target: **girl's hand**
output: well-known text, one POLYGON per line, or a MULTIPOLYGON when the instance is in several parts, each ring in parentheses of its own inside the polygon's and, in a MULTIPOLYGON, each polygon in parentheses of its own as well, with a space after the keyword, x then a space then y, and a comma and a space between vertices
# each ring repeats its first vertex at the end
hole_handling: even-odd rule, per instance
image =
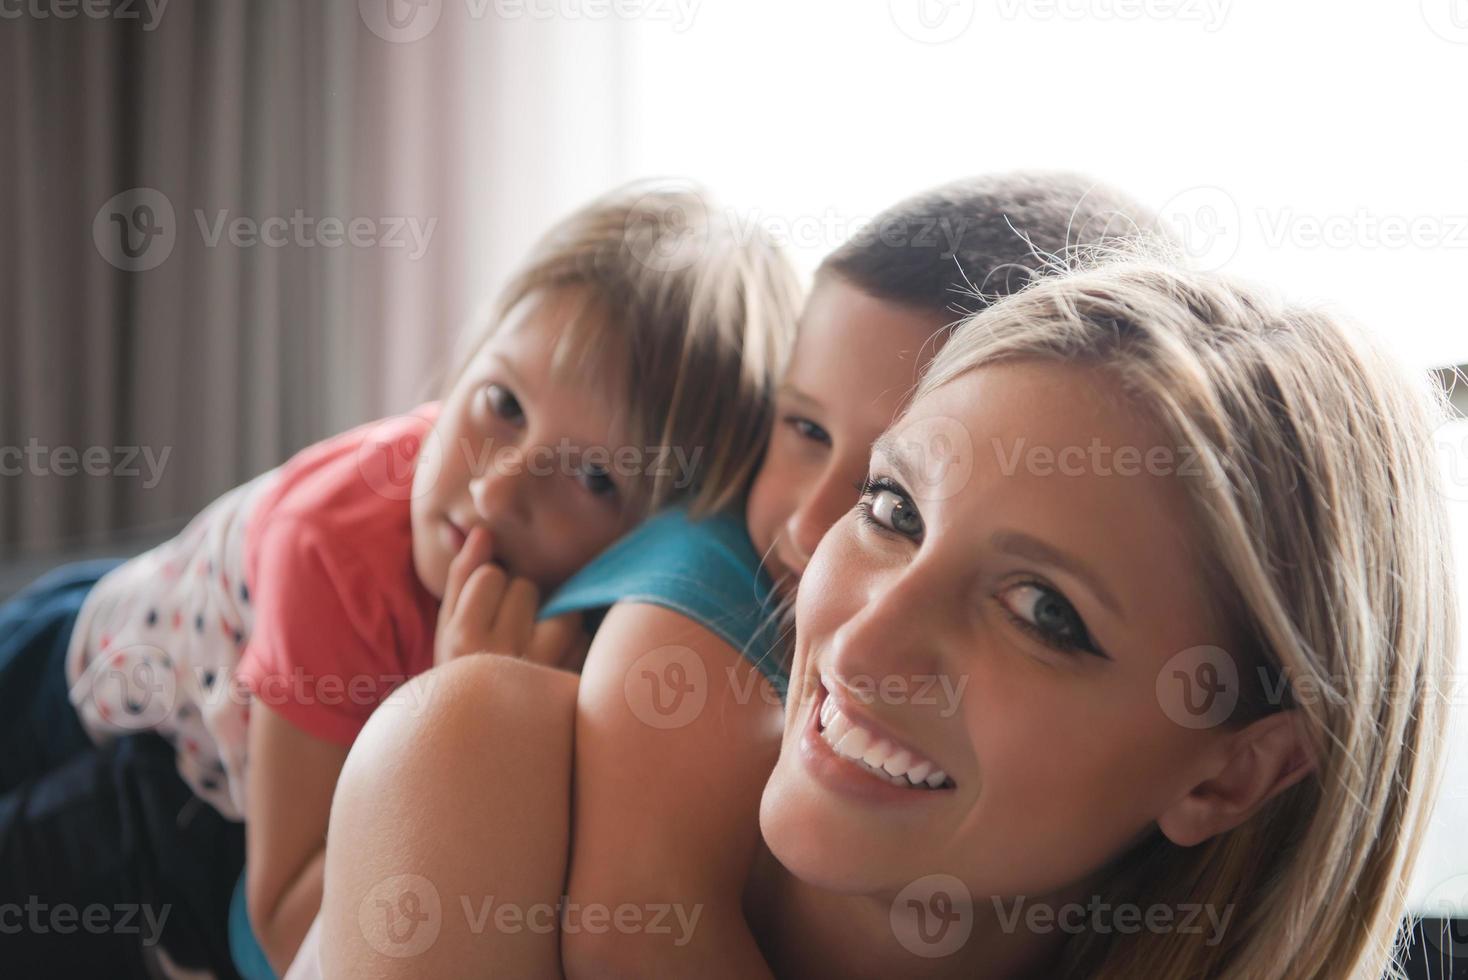
POLYGON ((527 579, 509 576, 502 567, 492 563, 492 543, 488 531, 475 527, 449 566, 447 582, 438 617, 435 642, 435 665, 473 653, 494 653, 524 659, 549 666, 578 671, 588 646, 579 614, 570 614, 538 624, 534 618, 541 601, 537 587, 527 579))

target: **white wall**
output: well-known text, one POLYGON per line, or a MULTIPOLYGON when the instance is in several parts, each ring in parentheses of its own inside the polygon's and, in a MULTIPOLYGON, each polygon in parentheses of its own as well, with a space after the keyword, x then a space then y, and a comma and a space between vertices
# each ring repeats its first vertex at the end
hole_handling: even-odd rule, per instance
POLYGON ((1468 137, 1461 96, 1468 87, 1468 2, 1453 0, 850 0, 624 0, 643 15, 631 21, 629 169, 695 175, 740 204, 757 204, 771 223, 803 232, 801 258, 812 266, 857 220, 924 186, 967 174, 1024 166, 1076 169, 1119 184, 1193 230, 1192 243, 1203 261, 1283 284, 1298 297, 1327 299, 1390 335, 1405 357, 1424 365, 1468 362, 1468 314, 1457 296, 1468 268, 1468 137))

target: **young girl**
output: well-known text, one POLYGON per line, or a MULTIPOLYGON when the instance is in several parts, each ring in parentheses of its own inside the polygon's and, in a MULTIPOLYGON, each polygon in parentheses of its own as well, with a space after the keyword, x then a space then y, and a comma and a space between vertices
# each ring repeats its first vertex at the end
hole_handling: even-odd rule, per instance
MULTIPOLYGON (((755 822, 759 795, 777 751, 786 663, 771 647, 771 580, 755 571, 762 558, 779 594, 789 595, 819 535, 855 502, 872 442, 898 411, 958 307, 1014 290, 1066 249, 1150 228, 1151 218, 1124 195, 1071 174, 1019 173, 962 181, 905 200, 876 218, 873 232, 845 245, 823 263, 803 315, 796 349, 776 399, 776 426, 745 509, 749 525, 733 513, 694 523, 677 511, 655 517, 611 549, 550 600, 549 613, 569 604, 612 607, 600 624, 578 693, 575 851, 567 887, 571 906, 652 905, 673 894, 701 907, 699 928, 681 950, 680 972, 758 970, 762 964, 738 892, 758 840, 755 822)), ((568 970, 640 972, 667 951, 662 936, 605 930, 566 933, 568 970)), ((424 956, 399 964, 409 973, 468 964, 483 932, 455 919, 424 956)), ((498 881, 509 861, 539 875, 545 856, 536 851, 466 848, 454 854, 467 888, 492 859, 498 881)), ((342 848, 343 864, 356 852, 403 846, 387 812, 357 813, 355 796, 336 807, 347 826, 360 819, 391 838, 342 848)), ((473 814, 446 782, 435 797, 467 817, 473 814)), ((412 797, 426 814, 429 774, 419 770, 412 797)))
MULTIPOLYGON (((769 972, 783 976, 1378 978, 1386 970, 1442 757, 1444 682, 1455 640, 1445 517, 1431 442, 1435 414, 1424 389, 1367 341, 1320 312, 1296 308, 1220 278, 1139 261, 1043 281, 966 323, 934 359, 910 408, 873 451, 860 503, 821 540, 798 590, 795 655, 778 759, 761 799, 758 840, 736 887, 769 972), (965 685, 956 705, 870 695, 869 680, 914 682, 931 677, 965 685), (936 428, 951 437, 944 469, 920 457, 936 428), (1058 470, 1078 447, 1090 462, 1058 470)), ((556 674, 497 657, 445 669, 466 691, 441 698, 430 727, 395 710, 373 720, 359 745, 377 756, 343 782, 336 814, 403 758, 463 743, 508 745, 473 767, 475 784, 462 821, 436 800, 431 779, 406 781, 429 825, 389 805, 400 839, 464 830, 451 862, 388 834, 333 838, 332 851, 369 840, 388 848, 368 870, 333 861, 323 927, 328 975, 481 974, 552 975, 560 964, 540 931, 490 926, 468 943, 451 904, 484 896, 521 911, 559 902, 575 691, 556 674), (431 945, 399 960, 359 902, 431 887, 444 897, 431 945), (460 869, 475 847, 494 853, 475 878, 460 869), (546 859, 548 869, 506 858, 523 852, 546 859)), ((637 975, 683 974, 685 952, 665 935, 637 975)), ((661 901, 690 901, 676 886, 661 901)))
MULTIPOLYGON (((566 635, 531 639, 528 624, 539 599, 653 510, 678 500, 700 513, 721 508, 747 481, 767 429, 769 390, 793 329, 798 289, 791 268, 775 247, 759 236, 742 237, 694 191, 638 184, 591 202, 550 231, 509 286, 493 323, 473 342, 443 402, 320 443, 213 503, 176 538, 91 582, 66 584, 81 604, 39 644, 5 653, 7 684, 22 662, 56 688, 64 671, 75 715, 94 744, 146 730, 175 747, 179 774, 196 796, 226 817, 246 822, 249 913, 262 945, 277 969, 288 963, 319 904, 327 806, 347 749, 369 715, 403 680, 427 669, 440 656, 488 648, 559 660, 566 635)), ((34 867, 34 881, 7 880, 6 891, 84 906, 95 867, 34 867)), ((78 832, 68 822, 18 806, 4 808, 6 855, 78 832)), ((7 771, 7 800, 41 797, 49 770, 7 771)), ((123 869, 139 891, 155 876, 151 868, 123 869)), ((38 968, 54 972, 59 961, 37 954, 38 968)), ((108 787, 96 788, 97 808, 108 806, 108 787)), ((87 751, 77 743, 51 761, 87 751)))

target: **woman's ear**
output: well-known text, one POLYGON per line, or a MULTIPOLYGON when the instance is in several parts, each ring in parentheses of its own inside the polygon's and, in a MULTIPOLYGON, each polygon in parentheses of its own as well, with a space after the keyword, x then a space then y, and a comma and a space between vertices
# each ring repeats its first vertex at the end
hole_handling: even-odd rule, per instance
POLYGON ((1174 843, 1188 848, 1240 825, 1260 807, 1314 770, 1316 765, 1298 709, 1272 713, 1238 731, 1226 734, 1214 750, 1217 761, 1213 771, 1167 808, 1157 819, 1160 830, 1174 843))

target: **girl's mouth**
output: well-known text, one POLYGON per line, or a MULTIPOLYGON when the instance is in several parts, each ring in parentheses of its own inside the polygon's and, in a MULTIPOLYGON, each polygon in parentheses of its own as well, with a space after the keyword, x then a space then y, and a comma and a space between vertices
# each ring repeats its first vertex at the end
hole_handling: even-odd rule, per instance
POLYGON ((809 746, 822 754, 828 753, 839 770, 857 770, 848 774, 864 781, 879 780, 900 791, 927 793, 955 789, 954 781, 931 760, 909 747, 898 743, 864 723, 854 710, 843 711, 838 697, 831 695, 832 685, 823 677, 820 682, 819 699, 812 717, 811 740, 820 744, 809 746))
POLYGON ((444 523, 448 543, 453 554, 457 554, 463 547, 467 539, 467 533, 451 519, 445 516, 444 523))

